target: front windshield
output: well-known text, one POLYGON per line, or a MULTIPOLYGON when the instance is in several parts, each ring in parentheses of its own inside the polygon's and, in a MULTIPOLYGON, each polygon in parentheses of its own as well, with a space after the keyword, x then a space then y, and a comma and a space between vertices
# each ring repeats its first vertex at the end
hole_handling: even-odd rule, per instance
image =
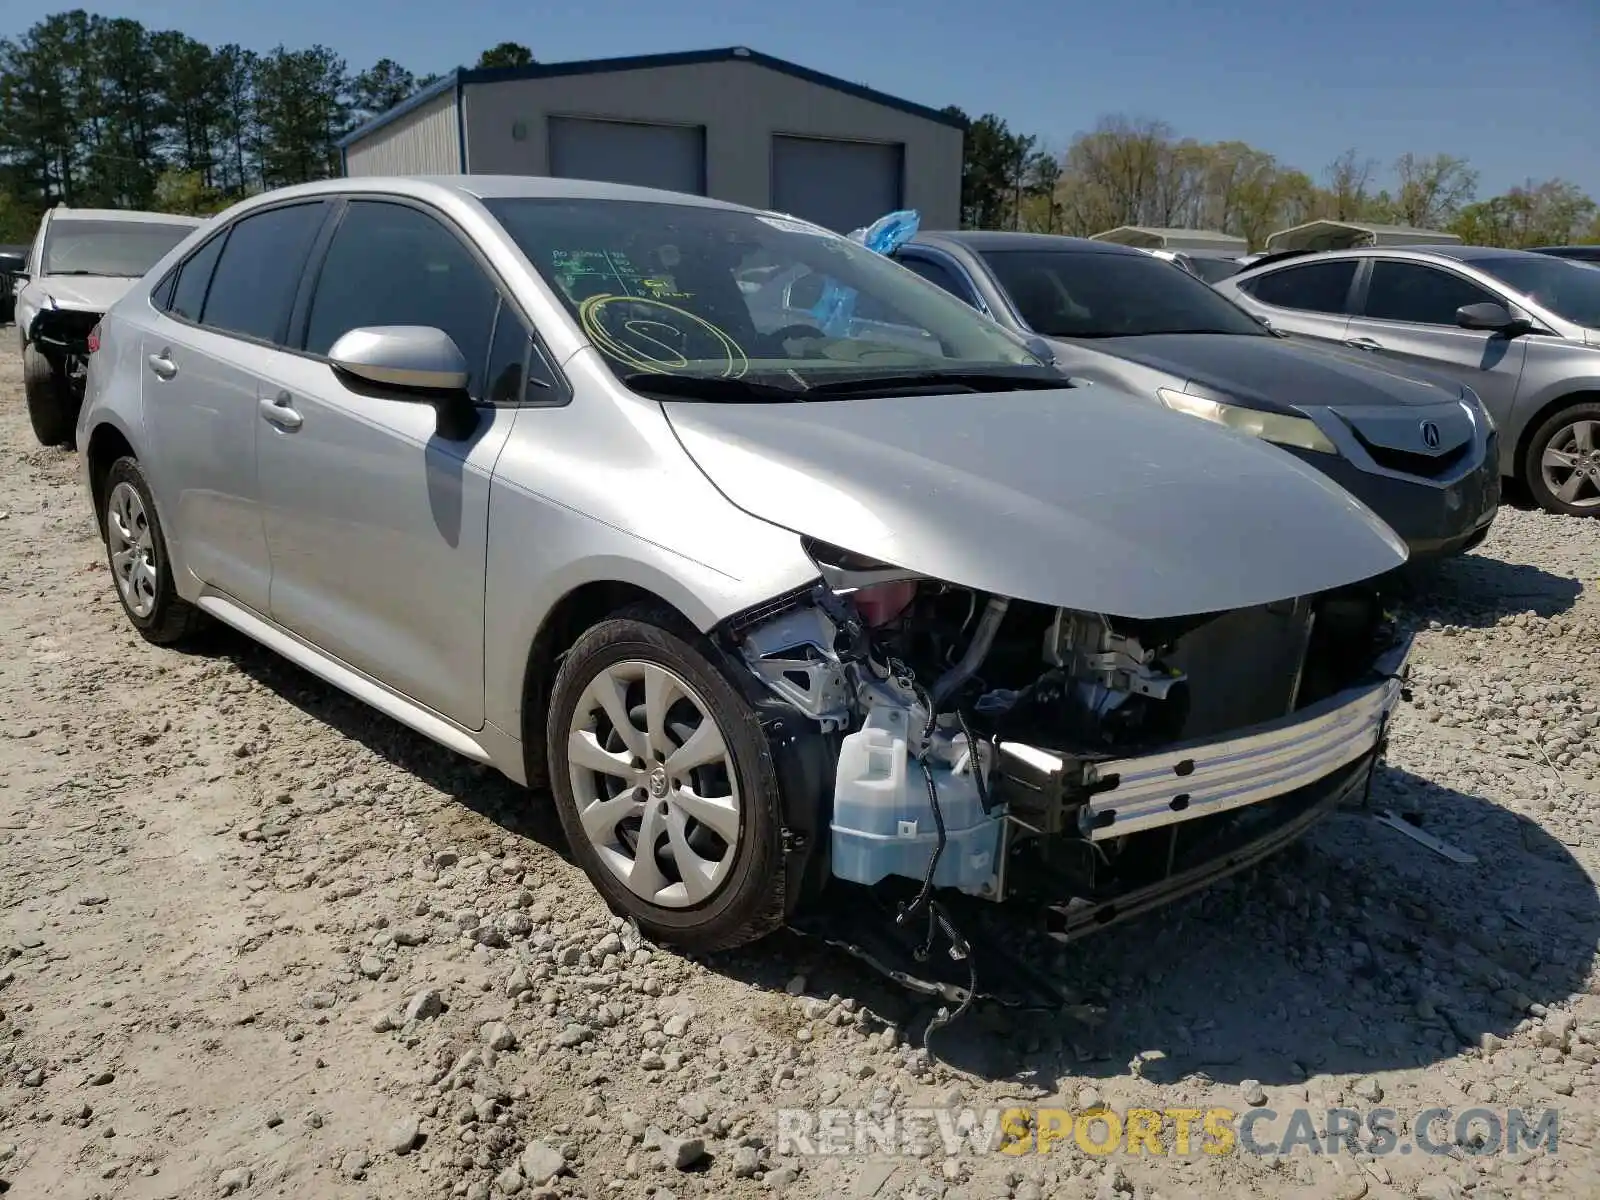
POLYGON ((1600 329, 1600 273, 1589 264, 1550 256, 1531 254, 1525 257, 1513 256, 1468 260, 1471 266, 1497 278, 1542 307, 1565 319, 1586 327, 1600 329))
POLYGON ((76 274, 132 278, 139 278, 194 229, 193 225, 165 222, 143 221, 114 221, 58 218, 50 221, 43 253, 42 273, 46 275, 76 274))
POLYGON ((789 218, 738 210, 644 201, 501 198, 484 201, 619 377, 647 374, 771 383, 797 391, 836 380, 1020 369, 1050 372, 1019 340, 932 284, 857 243, 789 218))
POLYGON ((1168 334, 1220 334, 1270 336, 1257 321, 1204 282, 1166 262, 1144 254, 1091 251, 990 250, 981 255, 1028 325, 1040 335, 1067 338, 1096 338, 1168 334))

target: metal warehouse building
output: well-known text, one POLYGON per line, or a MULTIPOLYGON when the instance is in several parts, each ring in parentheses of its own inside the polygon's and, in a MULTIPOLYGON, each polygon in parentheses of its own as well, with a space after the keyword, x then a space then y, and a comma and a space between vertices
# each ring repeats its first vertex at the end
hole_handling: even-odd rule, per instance
POLYGON ((348 135, 340 144, 346 174, 527 174, 606 180, 694 193, 793 214, 843 232, 896 208, 916 208, 926 229, 958 227, 963 135, 959 122, 944 113, 742 48, 456 72, 348 135))

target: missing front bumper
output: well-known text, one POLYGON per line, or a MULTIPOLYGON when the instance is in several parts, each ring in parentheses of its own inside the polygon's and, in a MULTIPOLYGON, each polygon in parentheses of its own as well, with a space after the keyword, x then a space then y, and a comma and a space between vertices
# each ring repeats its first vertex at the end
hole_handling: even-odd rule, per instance
POLYGON ((1366 680, 1295 713, 1228 738, 1189 742, 1146 755, 1089 762, 1014 743, 999 746, 1003 793, 1015 823, 1034 834, 1076 836, 1097 843, 1218 815, 1308 788, 1379 749, 1386 724, 1401 696, 1411 637, 1406 636, 1381 657, 1366 680))
POLYGON ((1065 943, 1165 905, 1248 868, 1281 851, 1304 835, 1314 824, 1364 791, 1382 755, 1376 748, 1327 777, 1292 794, 1275 798, 1223 835, 1208 840, 1165 877, 1114 896, 1098 898, 1077 897, 1045 905, 1045 934, 1065 943))

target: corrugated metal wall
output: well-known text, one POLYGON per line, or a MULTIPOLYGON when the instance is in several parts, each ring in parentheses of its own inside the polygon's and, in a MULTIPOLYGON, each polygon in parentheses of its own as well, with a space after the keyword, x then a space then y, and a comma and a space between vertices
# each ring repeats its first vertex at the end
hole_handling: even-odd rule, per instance
POLYGON ((352 144, 346 149, 346 174, 350 177, 401 174, 455 174, 461 170, 460 132, 454 91, 449 91, 352 144))

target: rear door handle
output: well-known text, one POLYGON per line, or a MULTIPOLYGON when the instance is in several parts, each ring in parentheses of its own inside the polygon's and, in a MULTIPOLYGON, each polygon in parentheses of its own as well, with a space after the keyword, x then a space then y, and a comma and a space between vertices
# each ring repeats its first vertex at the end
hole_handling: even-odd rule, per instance
POLYGON ((299 429, 303 422, 301 414, 292 407, 292 396, 286 391, 282 391, 273 399, 262 397, 258 402, 258 408, 263 418, 274 425, 287 430, 299 429))
POLYGON ((1346 340, 1345 344, 1350 347, 1366 351, 1380 351, 1384 348, 1380 343, 1373 339, 1365 337, 1359 337, 1346 340))
POLYGON ((169 357, 170 349, 164 349, 159 354, 150 354, 147 359, 148 364, 153 373, 163 380, 171 380, 178 373, 178 367, 169 357))

